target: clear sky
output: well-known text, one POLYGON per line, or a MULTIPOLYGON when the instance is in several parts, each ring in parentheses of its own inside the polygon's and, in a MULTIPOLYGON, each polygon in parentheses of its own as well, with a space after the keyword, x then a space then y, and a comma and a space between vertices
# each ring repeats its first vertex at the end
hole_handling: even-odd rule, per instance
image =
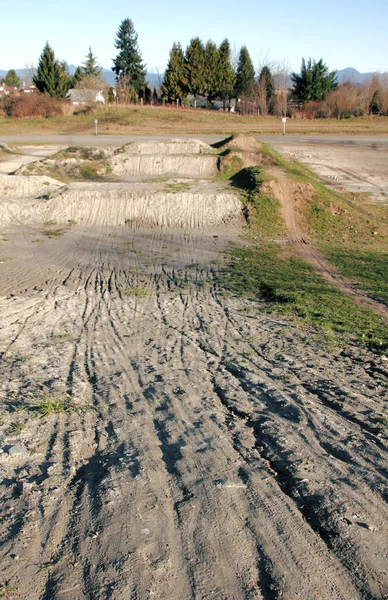
POLYGON ((299 71, 301 57, 323 58, 330 69, 340 69, 351 66, 362 72, 378 70, 388 72, 388 0, 325 0, 318 2, 311 0, 242 0, 139 0, 132 2, 123 0, 0 0, 0 69, 21 68, 32 62, 36 63, 47 39, 58 58, 74 65, 82 63, 90 45, 103 68, 110 68, 115 55, 114 40, 120 22, 127 17, 132 19, 139 38, 139 46, 149 71, 164 70, 172 43, 179 40, 184 48, 192 37, 198 36, 204 41, 211 39, 219 44, 226 36, 237 50, 245 43, 254 63, 258 67, 263 56, 269 54, 273 60, 286 60, 291 70, 299 71))

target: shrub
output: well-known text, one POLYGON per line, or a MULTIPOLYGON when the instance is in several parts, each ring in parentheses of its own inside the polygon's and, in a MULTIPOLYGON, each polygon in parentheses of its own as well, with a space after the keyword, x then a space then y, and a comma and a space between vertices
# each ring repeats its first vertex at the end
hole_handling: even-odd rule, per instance
POLYGON ((10 117, 16 118, 45 117, 63 114, 64 101, 59 100, 48 96, 44 94, 35 93, 31 94, 25 94, 17 96, 10 96, 5 99, 3 103, 3 109, 6 115, 10 117))

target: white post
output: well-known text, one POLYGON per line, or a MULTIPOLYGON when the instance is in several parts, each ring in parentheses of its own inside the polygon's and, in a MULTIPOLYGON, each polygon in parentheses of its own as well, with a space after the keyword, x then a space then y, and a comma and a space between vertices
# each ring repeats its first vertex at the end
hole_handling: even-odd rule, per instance
POLYGON ((95 126, 95 134, 97 137, 98 133, 98 119, 96 119, 94 120, 95 126))
POLYGON ((286 117, 282 117, 283 129, 283 135, 286 135, 286 119, 287 121, 286 117))

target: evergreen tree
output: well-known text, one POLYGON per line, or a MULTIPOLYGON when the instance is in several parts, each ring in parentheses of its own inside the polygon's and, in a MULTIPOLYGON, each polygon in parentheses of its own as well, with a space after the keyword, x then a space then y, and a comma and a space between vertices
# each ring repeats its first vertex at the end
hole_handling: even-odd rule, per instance
POLYGON ((197 37, 191 40, 189 45, 186 50, 185 61, 188 93, 192 94, 194 97, 194 106, 196 109, 197 96, 205 93, 205 51, 201 40, 197 37))
POLYGON ((33 82, 39 91, 58 98, 65 96, 68 90, 68 82, 64 76, 64 72, 58 60, 56 60, 54 52, 49 45, 47 41, 40 57, 36 73, 33 78, 33 82))
POLYGON ((65 60, 61 61, 58 61, 59 63, 60 68, 61 72, 61 78, 63 82, 63 86, 65 91, 64 96, 71 87, 72 87, 73 83, 73 78, 70 74, 68 64, 65 60))
POLYGON ((73 76, 72 79, 72 86, 73 88, 83 79, 84 75, 83 69, 79 66, 77 66, 73 76))
POLYGON ((4 81, 7 86, 13 87, 20 88, 20 80, 16 73, 15 69, 10 69, 7 74, 4 81))
POLYGON ((302 58, 300 74, 292 73, 291 78, 294 86, 293 95, 297 100, 304 103, 308 101, 319 101, 324 100, 329 93, 337 89, 338 85, 336 78, 336 71, 328 72, 328 69, 321 58, 318 62, 310 58, 306 64, 305 58, 302 58))
POLYGON ((226 100, 230 100, 233 96, 235 81, 235 75, 231 63, 231 51, 228 39, 225 39, 221 44, 219 48, 218 82, 218 87, 217 96, 223 100, 224 108, 226 104, 226 100))
POLYGON ((180 43, 174 43, 171 50, 167 67, 165 72, 164 81, 162 87, 162 92, 163 98, 167 98, 169 102, 174 102, 178 99, 181 103, 187 94, 187 83, 185 65, 185 58, 180 43))
POLYGON ((134 28, 132 20, 128 18, 122 21, 117 32, 117 37, 115 41, 115 46, 119 51, 115 59, 113 59, 114 65, 112 69, 116 74, 117 83, 123 82, 127 86, 132 86, 137 94, 146 87, 146 70, 142 60, 141 54, 138 45, 138 36, 134 28))
POLYGON ((237 69, 236 74, 235 89, 235 93, 237 98, 242 95, 249 95, 253 88, 255 75, 255 70, 253 64, 246 46, 242 46, 239 56, 237 69))
POLYGON ((216 99, 219 88, 219 77, 220 73, 219 68, 219 53, 216 44, 209 40, 205 47, 205 57, 204 86, 207 96, 208 101, 210 104, 215 97, 216 99))
POLYGON ((91 47, 89 47, 89 51, 86 56, 86 60, 83 64, 82 70, 85 75, 95 77, 100 77, 102 73, 102 69, 98 63, 96 58, 92 52, 91 47))
POLYGON ((265 95, 266 105, 268 113, 273 114, 275 107, 276 100, 275 87, 273 79, 272 74, 268 66, 264 66, 261 71, 259 77, 258 83, 263 86, 265 91, 265 95))

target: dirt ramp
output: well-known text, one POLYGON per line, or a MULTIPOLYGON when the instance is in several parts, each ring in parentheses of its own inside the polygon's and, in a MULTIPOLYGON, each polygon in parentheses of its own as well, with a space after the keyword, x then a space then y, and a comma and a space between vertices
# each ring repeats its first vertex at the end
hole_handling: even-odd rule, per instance
POLYGON ((227 192, 202 194, 185 192, 179 193, 168 193, 160 192, 152 193, 128 191, 121 187, 117 190, 101 186, 97 189, 84 190, 82 184, 72 184, 61 194, 50 200, 8 201, 0 204, 0 220, 1 224, 24 223, 41 223, 45 221, 65 222, 72 220, 83 226, 105 225, 109 226, 126 225, 141 225, 174 227, 203 228, 214 227, 235 220, 241 220, 241 204, 236 195, 227 192))
POLYGON ((211 177, 217 174, 217 156, 209 155, 166 155, 133 155, 127 156, 123 154, 113 157, 111 163, 112 173, 117 176, 128 175, 162 176, 169 175, 173 175, 185 177, 211 177))
POLYGON ((63 187, 63 183, 49 177, 44 176, 40 177, 32 177, 18 176, 0 175, 0 198, 36 198, 40 196, 48 196, 55 192, 59 191, 63 187))
POLYGON ((135 142, 127 144, 118 150, 117 153, 151 155, 157 154, 162 155, 193 154, 202 154, 211 153, 212 151, 211 147, 200 140, 187 138, 188 139, 173 139, 162 141, 152 140, 139 142, 135 142))

